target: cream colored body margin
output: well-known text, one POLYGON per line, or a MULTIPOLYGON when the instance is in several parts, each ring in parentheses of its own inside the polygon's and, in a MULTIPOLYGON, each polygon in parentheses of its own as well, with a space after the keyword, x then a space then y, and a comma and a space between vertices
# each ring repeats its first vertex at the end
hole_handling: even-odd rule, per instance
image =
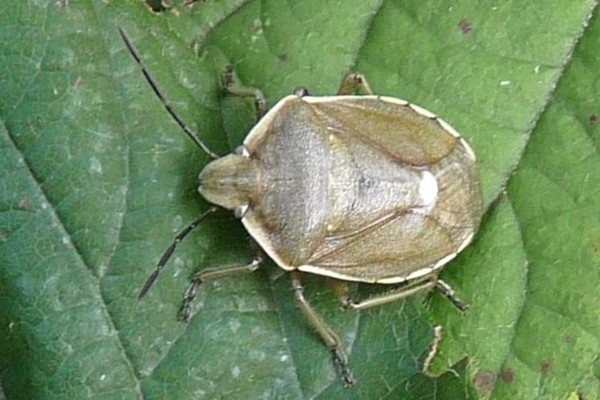
MULTIPOLYGON (((303 272, 321 275, 347 281, 387 284, 393 284, 408 281, 429 275, 439 269, 450 261, 472 241, 474 234, 470 235, 459 247, 457 251, 442 258, 432 265, 415 271, 407 275, 376 280, 366 280, 351 276, 334 272, 322 267, 310 265, 293 266, 285 263, 278 255, 272 245, 266 233, 252 218, 252 210, 248 209, 241 221, 249 233, 259 244, 268 255, 272 259, 284 270, 298 270, 303 272)), ((472 149, 454 128, 431 112, 423 108, 410 103, 404 100, 385 96, 369 95, 367 96, 325 96, 321 97, 305 96, 300 98, 307 103, 318 103, 342 101, 346 99, 366 98, 375 99, 390 103, 409 107, 417 113, 427 118, 437 121, 444 130, 454 137, 458 138, 461 144, 474 161, 475 155, 472 149)), ((246 150, 243 154, 250 157, 255 143, 260 140, 265 133, 265 127, 269 126, 274 117, 287 102, 299 99, 297 95, 290 95, 279 101, 254 127, 247 136, 243 143, 246 150)))

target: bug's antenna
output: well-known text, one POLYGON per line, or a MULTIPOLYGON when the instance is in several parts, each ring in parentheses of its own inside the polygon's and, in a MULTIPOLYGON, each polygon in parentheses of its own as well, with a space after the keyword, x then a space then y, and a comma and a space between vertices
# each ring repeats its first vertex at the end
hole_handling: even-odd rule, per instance
POLYGON ((138 299, 143 298, 156 280, 158 276, 173 254, 176 248, 187 236, 191 232, 199 225, 210 215, 219 210, 218 207, 213 206, 200 215, 180 232, 179 232, 170 245, 163 254, 153 273, 151 274, 138 294, 138 299))
POLYGON ((145 78, 163 105, 166 110, 192 141, 209 156, 214 159, 220 158, 221 157, 209 149, 204 142, 200 139, 196 133, 192 131, 176 113, 168 102, 149 72, 145 67, 137 51, 131 42, 127 34, 121 27, 117 27, 118 30, 127 48, 140 67, 145 78))

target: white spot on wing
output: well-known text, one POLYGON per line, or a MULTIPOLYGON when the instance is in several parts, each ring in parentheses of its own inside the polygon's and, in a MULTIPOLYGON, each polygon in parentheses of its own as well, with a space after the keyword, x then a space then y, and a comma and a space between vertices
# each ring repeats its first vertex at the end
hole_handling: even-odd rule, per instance
POLYGON ((435 204, 437 200, 438 192, 438 185, 437 181, 435 177, 431 172, 427 171, 422 171, 421 175, 421 181, 419 187, 419 195, 425 207, 431 209, 435 204))

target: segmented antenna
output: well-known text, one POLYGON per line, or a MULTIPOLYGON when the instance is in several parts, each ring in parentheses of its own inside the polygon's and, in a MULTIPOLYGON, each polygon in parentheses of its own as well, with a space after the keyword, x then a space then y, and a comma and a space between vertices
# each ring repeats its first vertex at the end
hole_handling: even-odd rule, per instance
POLYGON ((176 248, 186 237, 190 233, 210 215, 219 210, 218 207, 213 206, 204 212, 188 225, 180 232, 177 235, 163 254, 155 269, 149 277, 140 291, 138 295, 138 299, 143 298, 154 283, 158 277, 158 276, 166 264, 173 254, 176 248))
POLYGON ((145 78, 159 99, 166 110, 191 140, 209 156, 214 160, 221 157, 209 149, 204 142, 200 139, 196 133, 192 131, 176 113, 168 102, 149 72, 145 67, 137 51, 131 42, 127 34, 121 27, 117 27, 120 34, 127 48, 140 67, 145 78))

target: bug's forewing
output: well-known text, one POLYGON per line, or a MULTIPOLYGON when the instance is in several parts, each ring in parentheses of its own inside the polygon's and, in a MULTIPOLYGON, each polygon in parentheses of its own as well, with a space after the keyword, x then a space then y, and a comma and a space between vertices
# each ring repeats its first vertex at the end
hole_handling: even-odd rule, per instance
POLYGON ((403 164, 417 166, 431 165, 448 155, 456 144, 457 138, 439 126, 435 119, 426 117, 413 109, 411 104, 403 100, 381 96, 340 96, 331 98, 314 98, 318 100, 311 104, 315 112, 320 115, 329 130, 338 130, 345 133, 346 140, 357 140, 366 142, 383 154, 389 153, 399 162, 403 164), (323 101, 326 99, 336 99, 338 100, 323 101))
POLYGON ((335 167, 337 159, 345 172, 330 175, 329 231, 306 264, 318 269, 310 271, 361 281, 400 281, 442 266, 468 243, 479 223, 481 211, 481 197, 478 177, 472 152, 463 140, 447 130, 432 116, 424 116, 401 101, 394 99, 380 99, 371 96, 342 98, 338 101, 316 102, 312 105, 324 122, 327 133, 336 135, 340 145, 332 147, 331 162, 335 167), (437 197, 434 204, 426 205, 420 195, 424 171, 432 173, 437 183, 437 197), (345 196, 353 201, 349 206, 338 199, 345 196), (369 185, 360 185, 367 180, 369 185))

